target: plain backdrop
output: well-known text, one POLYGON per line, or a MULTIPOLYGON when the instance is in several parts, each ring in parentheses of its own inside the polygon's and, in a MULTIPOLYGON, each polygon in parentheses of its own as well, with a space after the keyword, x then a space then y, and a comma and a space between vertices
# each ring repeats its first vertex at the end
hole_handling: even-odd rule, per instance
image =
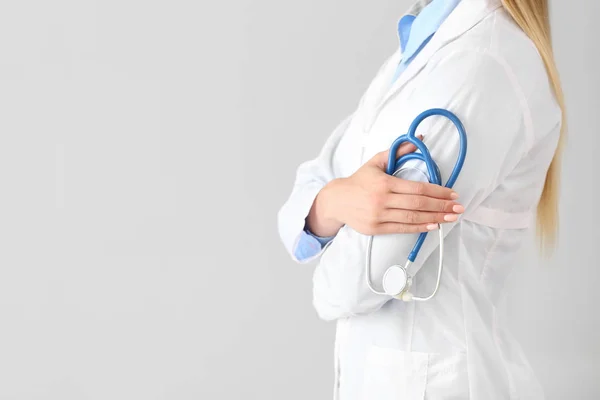
MULTIPOLYGON (((328 134, 353 108, 382 62, 397 46, 395 24, 411 1, 319 1, 234 0, 225 2, 133 0, 0 1, 0 400, 51 400, 324 399, 331 398, 334 324, 319 321, 311 305, 311 265, 294 265, 279 242, 275 214, 290 192, 297 164, 316 155, 328 134)), ((596 0, 551 1, 556 52, 569 107, 570 138, 565 156, 559 247, 551 261, 538 260, 532 239, 508 287, 511 297, 505 308, 513 328, 552 399, 594 399, 600 397, 599 283, 598 198, 600 91, 597 20, 600 6, 596 0)))

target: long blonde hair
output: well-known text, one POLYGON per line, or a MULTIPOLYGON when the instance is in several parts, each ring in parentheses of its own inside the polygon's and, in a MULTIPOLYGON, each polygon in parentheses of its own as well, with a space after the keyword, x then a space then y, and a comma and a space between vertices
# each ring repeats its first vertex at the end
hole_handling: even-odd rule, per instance
POLYGON ((554 58, 551 37, 548 0, 502 0, 502 4, 514 20, 533 42, 542 58, 557 101, 562 111, 562 123, 558 147, 546 175, 545 183, 537 209, 537 232, 543 250, 551 249, 556 241, 558 226, 558 209, 561 156, 566 134, 566 114, 564 97, 556 64, 554 58))

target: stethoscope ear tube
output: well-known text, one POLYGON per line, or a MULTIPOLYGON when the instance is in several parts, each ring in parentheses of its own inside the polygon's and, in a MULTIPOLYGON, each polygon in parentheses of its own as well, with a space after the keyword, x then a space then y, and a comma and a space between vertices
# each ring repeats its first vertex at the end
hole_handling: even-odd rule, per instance
MULTIPOLYGON (((419 160, 425 163, 427 168, 430 182, 442 186, 440 171, 424 143, 416 137, 416 131, 419 124, 428 117, 437 115, 446 117, 453 123, 459 133, 459 153, 454 167, 447 181, 444 186, 450 188, 454 185, 463 167, 467 150, 467 140, 465 128, 459 118, 450 111, 439 108, 431 108, 418 115, 410 125, 408 133, 397 138, 390 148, 388 161, 386 169, 386 173, 394 176, 403 164, 410 160, 419 160), (411 143, 420 151, 411 153, 396 158, 397 152, 400 146, 405 143, 411 143)), ((389 268, 383 279, 384 292, 376 290, 373 286, 370 278, 371 268, 371 253, 373 237, 369 237, 367 246, 366 265, 366 279, 370 290, 377 294, 384 294, 407 301, 421 301, 428 300, 434 296, 439 288, 443 266, 443 231, 442 226, 438 225, 439 229, 440 249, 440 256, 436 286, 432 294, 426 297, 417 297, 410 294, 409 290, 413 280, 408 273, 408 268, 415 260, 427 236, 427 232, 421 233, 408 256, 405 266, 395 265, 389 268)))

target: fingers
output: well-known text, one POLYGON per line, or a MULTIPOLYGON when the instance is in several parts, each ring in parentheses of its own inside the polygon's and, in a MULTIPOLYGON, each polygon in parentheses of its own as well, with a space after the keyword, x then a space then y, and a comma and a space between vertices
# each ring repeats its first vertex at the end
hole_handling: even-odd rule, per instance
POLYGON ((388 150, 377 153, 366 163, 375 165, 380 169, 385 169, 385 166, 387 162, 389 151, 390 150, 388 150))
POLYGON ((398 223, 419 225, 422 224, 440 223, 457 222, 459 215, 455 213, 427 212, 401 209, 388 209, 383 211, 381 217, 382 222, 387 223, 398 223))
POLYGON ((384 207, 391 209, 398 209, 447 213, 462 213, 465 211, 463 206, 452 200, 444 200, 431 197, 414 195, 409 195, 392 193, 388 195, 384 203, 384 207))
POLYGON ((455 200, 459 197, 458 194, 451 189, 431 183, 412 181, 401 179, 391 176, 389 176, 389 187, 390 191, 396 193, 431 197, 439 199, 455 200))
POLYGON ((385 223, 379 225, 376 230, 373 234, 386 234, 409 233, 417 233, 428 232, 434 230, 438 228, 437 224, 410 224, 396 223, 391 222, 385 223))

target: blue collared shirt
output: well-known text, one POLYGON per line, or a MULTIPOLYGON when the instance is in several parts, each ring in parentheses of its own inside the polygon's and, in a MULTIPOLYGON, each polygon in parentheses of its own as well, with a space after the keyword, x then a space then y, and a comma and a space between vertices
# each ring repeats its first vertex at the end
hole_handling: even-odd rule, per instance
POLYGON ((399 64, 393 79, 393 83, 406 67, 430 40, 442 24, 459 3, 461 0, 434 0, 421 10, 418 16, 410 15, 405 15, 399 20, 398 27, 398 33, 402 55, 402 59, 399 64))
MULTIPOLYGON (((392 83, 397 79, 407 66, 429 41, 444 21, 450 14, 461 0, 433 0, 419 12, 417 16, 408 14, 403 16, 398 23, 398 33, 400 45, 402 52, 402 58, 399 63, 393 78, 392 83)), ((334 237, 320 237, 315 235, 305 228, 301 235, 295 250, 295 255, 298 260, 306 260, 318 254, 334 237)))

